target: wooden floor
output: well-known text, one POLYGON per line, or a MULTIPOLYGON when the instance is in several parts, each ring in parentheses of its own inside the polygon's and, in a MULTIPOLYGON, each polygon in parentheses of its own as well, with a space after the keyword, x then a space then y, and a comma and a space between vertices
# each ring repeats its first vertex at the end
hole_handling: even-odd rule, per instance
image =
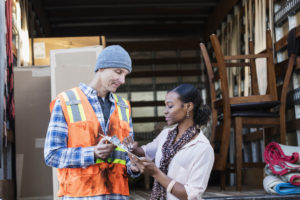
POLYGON ((244 189, 240 192, 236 191, 234 187, 228 187, 227 186, 226 191, 221 191, 219 187, 208 187, 203 197, 205 199, 213 200, 214 199, 218 200, 222 199, 235 200, 244 199, 251 200, 272 199, 295 200, 294 199, 300 200, 300 195, 274 195, 266 193, 264 189, 263 188, 251 187, 247 186, 242 188, 244 189))
POLYGON ((148 200, 150 196, 150 192, 152 191, 140 190, 134 190, 134 189, 130 191, 130 200, 148 200))
MULTIPOLYGON (((226 191, 221 191, 219 187, 208 187, 203 197, 203 199, 216 200, 222 200, 220 199, 229 200, 271 200, 275 199, 286 200, 300 200, 300 195, 272 195, 265 192, 264 189, 260 188, 250 188, 252 187, 243 188, 243 192, 239 192, 235 191, 235 188, 231 187, 226 188, 226 191)), ((138 189, 135 190, 134 187, 131 191, 131 200, 148 200, 150 195, 150 191, 149 191, 138 189)))

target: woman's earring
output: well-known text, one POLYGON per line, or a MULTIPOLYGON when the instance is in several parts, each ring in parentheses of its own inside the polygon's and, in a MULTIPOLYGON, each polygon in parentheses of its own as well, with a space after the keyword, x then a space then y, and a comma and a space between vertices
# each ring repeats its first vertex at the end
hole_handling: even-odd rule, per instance
POLYGON ((186 118, 189 118, 190 117, 189 112, 190 111, 187 111, 186 118))

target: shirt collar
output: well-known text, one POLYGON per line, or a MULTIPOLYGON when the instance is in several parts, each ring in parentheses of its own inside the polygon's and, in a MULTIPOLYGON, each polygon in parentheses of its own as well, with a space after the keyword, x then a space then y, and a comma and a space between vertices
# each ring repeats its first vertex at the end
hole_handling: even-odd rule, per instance
POLYGON ((196 137, 196 138, 191 141, 183 146, 182 148, 186 148, 194 145, 198 143, 208 143, 209 145, 209 142, 205 135, 203 133, 201 129, 200 132, 196 137))
MULTIPOLYGON (((83 92, 86 96, 90 97, 95 96, 93 97, 97 97, 97 91, 91 87, 83 83, 81 83, 80 82, 79 87, 83 92)), ((110 92, 109 95, 109 99, 113 104, 114 102, 114 98, 112 92, 110 92)))
MULTIPOLYGON (((200 132, 196 137, 196 138, 186 144, 182 147, 183 148, 181 149, 186 148, 190 146, 192 146, 198 143, 205 143, 210 144, 210 143, 206 136, 204 135, 202 130, 200 128, 200 132)), ((177 128, 178 125, 173 126, 175 127, 170 127, 169 131, 170 130, 175 130, 173 129, 177 128)))

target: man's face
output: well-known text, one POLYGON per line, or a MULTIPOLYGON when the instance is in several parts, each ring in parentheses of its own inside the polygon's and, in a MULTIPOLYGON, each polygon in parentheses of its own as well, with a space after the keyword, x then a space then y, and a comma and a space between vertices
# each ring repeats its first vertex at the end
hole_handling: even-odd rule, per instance
POLYGON ((129 71, 123 68, 105 68, 103 69, 98 69, 100 70, 96 73, 100 73, 101 81, 101 87, 104 87, 104 89, 110 92, 116 92, 116 91, 119 87, 121 85, 125 83, 125 78, 129 73, 129 71))

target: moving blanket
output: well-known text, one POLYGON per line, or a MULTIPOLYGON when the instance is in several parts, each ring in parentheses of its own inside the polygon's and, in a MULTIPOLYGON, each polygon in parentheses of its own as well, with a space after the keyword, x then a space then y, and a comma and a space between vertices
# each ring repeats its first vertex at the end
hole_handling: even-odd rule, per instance
MULTIPOLYGON (((300 186, 300 173, 298 172, 290 172, 292 173, 287 173, 283 175, 279 176, 276 177, 280 178, 283 182, 288 182, 292 184, 293 185, 295 185, 300 186)), ((265 172, 266 174, 271 176, 275 176, 275 174, 273 174, 271 169, 270 168, 268 164, 265 167, 265 172)))
POLYGON ((283 175, 290 172, 300 171, 300 161, 299 159, 300 147, 294 146, 290 146, 279 144, 275 142, 270 142, 266 147, 264 153, 264 157, 265 161, 268 165, 268 166, 272 171, 273 174, 279 175, 283 175))
POLYGON ((266 176, 263 181, 263 185, 266 192, 274 194, 286 195, 289 194, 296 194, 300 193, 300 186, 296 186, 289 183, 286 183, 282 181, 282 180, 275 176, 272 176, 268 175, 270 176, 266 176))

